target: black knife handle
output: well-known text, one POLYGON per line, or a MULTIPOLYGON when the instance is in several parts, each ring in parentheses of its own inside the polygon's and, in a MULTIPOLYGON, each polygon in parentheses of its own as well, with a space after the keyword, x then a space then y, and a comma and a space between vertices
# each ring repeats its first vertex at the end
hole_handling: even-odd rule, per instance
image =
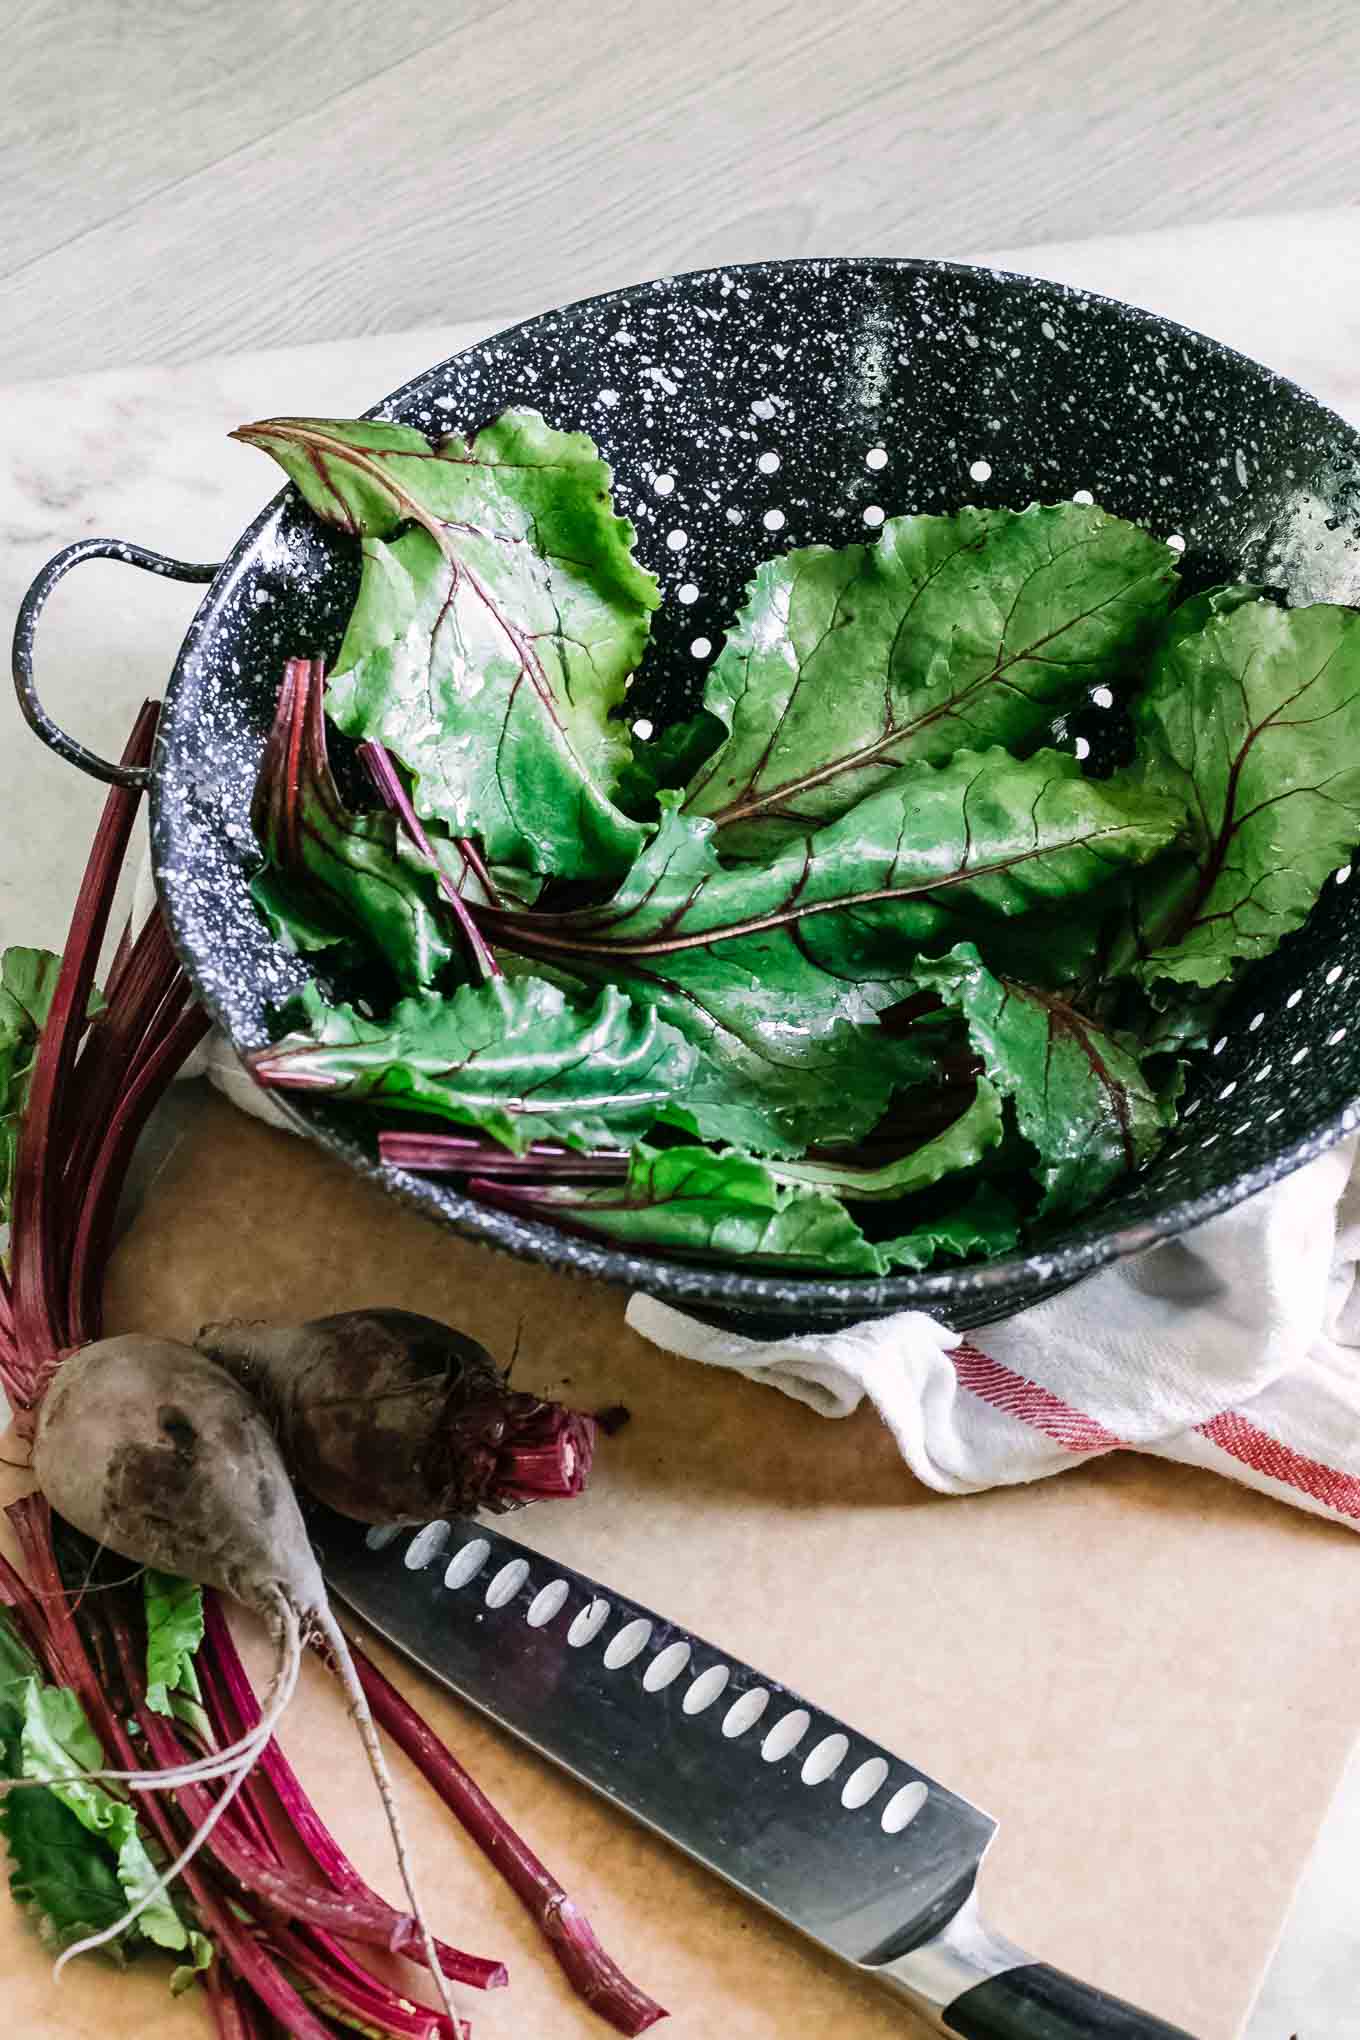
POLYGON ((1043 1963, 1030 1963, 1005 1970, 973 1986, 947 2007, 942 2016, 945 2028, 968 2040, 1195 2040, 1191 2034, 1043 1963))

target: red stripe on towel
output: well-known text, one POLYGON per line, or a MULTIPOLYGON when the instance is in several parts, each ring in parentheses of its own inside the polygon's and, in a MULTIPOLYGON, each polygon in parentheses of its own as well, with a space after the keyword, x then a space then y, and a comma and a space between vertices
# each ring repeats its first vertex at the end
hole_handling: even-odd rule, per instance
POLYGON ((1047 1435, 1065 1449, 1077 1453, 1097 1453, 1115 1450, 1124 1442, 1087 1415, 1071 1408, 1048 1390, 1009 1369, 966 1342, 954 1349, 950 1356, 961 1385, 981 1399, 1047 1435))
POLYGON ((1360 1521, 1360 1478, 1301 1454, 1236 1413, 1229 1410, 1196 1427, 1211 1442, 1250 1469, 1301 1492, 1336 1513, 1360 1521))
MULTIPOLYGON (((1070 1407, 1054 1394, 965 1342, 950 1354, 960 1385, 983 1401, 1039 1431, 1072 1453, 1093 1454, 1116 1450, 1125 1442, 1089 1416, 1070 1407)), ((1228 1410, 1196 1427, 1200 1434, 1245 1467, 1305 1495, 1337 1514, 1360 1522, 1360 1477, 1300 1453, 1237 1413, 1228 1410)))

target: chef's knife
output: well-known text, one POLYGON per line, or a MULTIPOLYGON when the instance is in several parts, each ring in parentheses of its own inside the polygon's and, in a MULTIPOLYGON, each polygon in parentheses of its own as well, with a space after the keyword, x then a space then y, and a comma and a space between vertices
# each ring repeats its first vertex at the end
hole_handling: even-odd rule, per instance
POLYGON ((978 1914, 973 1885, 996 1824, 975 1806, 772 1680, 651 1611, 475 1521, 437 1522, 413 1532, 371 1531, 324 1511, 312 1524, 328 1587, 376 1631, 473 1706, 858 1970, 904 1998, 943 2031, 970 2040, 1190 2040, 1183 2031, 1031 1958, 990 1930, 978 1914))

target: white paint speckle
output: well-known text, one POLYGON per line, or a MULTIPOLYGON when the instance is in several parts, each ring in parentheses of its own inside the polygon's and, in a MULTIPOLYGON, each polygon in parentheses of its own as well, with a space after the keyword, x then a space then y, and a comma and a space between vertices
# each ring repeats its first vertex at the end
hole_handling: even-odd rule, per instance
POLYGON ((632 734, 641 741, 645 741, 651 738, 654 726, 651 721, 645 718, 640 718, 632 724, 632 734))
POLYGON ((656 494, 663 497, 671 494, 675 486, 675 476, 667 472, 663 472, 655 475, 652 482, 653 489, 656 494))
POLYGON ((750 407, 752 415, 759 419, 768 421, 775 416, 775 405, 769 398, 763 397, 753 401, 750 407))
POLYGON ((620 400, 618 392, 611 388, 603 388, 599 392, 597 400, 598 404, 606 408, 612 408, 618 405, 620 400))
POLYGON ((1049 340, 1056 340, 1056 328, 1050 320, 1046 319, 1041 322, 1041 331, 1044 337, 1049 340))
POLYGON ((1072 499, 1073 503, 1088 506, 1092 506, 1095 500, 1092 492, 1086 489, 1080 489, 1074 492, 1072 499))
POLYGON ((1078 761, 1084 761, 1089 757, 1091 748, 1089 740, 1084 737, 1078 737, 1074 744, 1074 755, 1078 761))
POLYGON ((873 447, 866 452, 865 463, 868 468, 875 471, 879 471, 887 465, 888 457, 886 450, 880 447, 873 447))
POLYGON ((1093 689, 1091 697, 1093 704, 1104 709, 1113 706, 1114 698, 1113 691, 1107 686, 1102 685, 1093 689))
POLYGON ((674 552, 679 552, 684 550, 688 543, 688 535, 683 529, 677 528, 671 530, 667 535, 666 542, 667 548, 674 552))
POLYGON ((689 648, 692 655, 698 659, 708 658, 712 651, 712 643, 706 636, 698 636, 692 640, 689 648))
POLYGON ((885 510, 877 504, 870 504, 863 512, 863 522, 871 528, 876 528, 882 525, 885 519, 885 510))
POLYGON ((1173 533, 1166 540, 1168 548, 1177 553, 1183 553, 1186 548, 1186 540, 1180 533, 1173 533))
POLYGON ((772 531, 778 531, 784 527, 786 520, 784 511, 777 508, 771 508, 764 513, 763 522, 766 529, 772 531))
POLYGON ((697 585, 691 582, 684 582, 677 591, 677 597, 682 604, 691 605, 698 599, 699 591, 697 585))
POLYGON ((762 473, 771 474, 777 471, 781 464, 781 458, 779 454, 771 449, 761 453, 758 458, 757 465, 762 473))
POLYGON ((970 475, 973 480, 979 482, 984 482, 990 479, 993 471, 990 463, 984 459, 979 458, 971 463, 969 470, 970 475))

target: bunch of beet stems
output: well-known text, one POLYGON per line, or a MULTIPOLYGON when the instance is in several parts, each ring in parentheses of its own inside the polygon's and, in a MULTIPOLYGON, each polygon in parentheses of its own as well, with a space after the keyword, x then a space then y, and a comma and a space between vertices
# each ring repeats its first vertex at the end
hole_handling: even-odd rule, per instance
MULTIPOLYGON (((124 930, 107 973, 104 1008, 87 1020, 97 965, 141 796, 119 787, 108 795, 78 897, 47 1022, 38 1041, 18 1149, 11 1211, 9 1273, 0 1263, 0 1378, 21 1437, 31 1439, 42 1398, 66 1355, 99 1338, 102 1282, 129 1160, 152 1109, 207 1026, 156 911, 140 931, 124 930)), ((372 1891, 327 1828, 273 1740, 175 1889, 215 1948, 215 1958, 198 1977, 222 2040, 332 2040, 340 2029, 405 2040, 462 2040, 466 2026, 408 1998, 360 1959, 364 1950, 424 1960, 417 1922, 372 1891)), ((51 1509, 35 1494, 9 1509, 27 1577, 0 1556, 0 1603, 51 1681, 76 1693, 111 1765, 131 1771, 168 1768, 212 1753, 146 1704, 144 1621, 139 1584, 115 1577, 87 1593, 62 1571, 51 1509)), ((522 1900, 579 1995, 621 2033, 639 2034, 664 2014, 603 1951, 584 1916, 405 1700, 356 1648, 371 1709, 522 1900)), ((215 1750, 235 1744, 261 1717, 216 1594, 205 1594, 206 1634, 194 1660, 215 1750)), ((139 1813, 170 1861, 226 1788, 199 1782, 138 1796, 139 1813)), ((475 1989, 506 1983, 503 1964, 434 1943, 443 1975, 475 1989)), ((136 767, 149 762, 158 709, 147 703, 137 720, 122 761, 136 767)))

